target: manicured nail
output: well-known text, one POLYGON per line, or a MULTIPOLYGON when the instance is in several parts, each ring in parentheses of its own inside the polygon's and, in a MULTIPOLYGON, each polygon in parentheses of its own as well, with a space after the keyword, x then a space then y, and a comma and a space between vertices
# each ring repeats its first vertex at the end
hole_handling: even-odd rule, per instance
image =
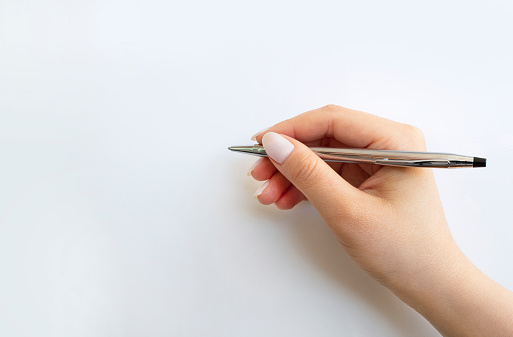
POLYGON ((260 164, 260 163, 263 159, 263 157, 260 158, 254 162, 250 168, 249 169, 247 173, 248 177, 249 175, 250 177, 252 172, 258 164, 260 164))
POLYGON ((271 180, 267 180, 264 184, 260 186, 258 190, 257 190, 253 196, 256 199, 258 199, 258 195, 259 197, 268 185, 270 181, 271 180))
POLYGON ((260 134, 264 132, 270 128, 268 126, 267 128, 263 129, 252 136, 251 139, 252 141, 256 141, 256 137, 260 134))
POLYGON ((285 161, 292 151, 294 147, 292 143, 280 135, 273 132, 269 132, 264 135, 262 140, 262 144, 268 156, 269 156, 281 165, 285 161))

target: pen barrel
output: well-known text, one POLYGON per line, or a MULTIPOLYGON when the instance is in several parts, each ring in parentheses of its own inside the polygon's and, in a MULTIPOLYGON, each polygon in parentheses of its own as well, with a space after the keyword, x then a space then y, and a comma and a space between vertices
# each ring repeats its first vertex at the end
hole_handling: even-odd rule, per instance
POLYGON ((322 159, 326 161, 368 164, 374 164, 392 166, 427 167, 440 168, 474 167, 474 157, 443 153, 435 153, 398 151, 376 150, 360 149, 320 148, 312 147, 311 150, 317 154, 322 159))
MULTIPOLYGON (((353 149, 318 147, 311 147, 309 148, 322 159, 326 161, 352 163, 408 167, 441 168, 476 167, 486 167, 486 159, 477 157, 466 156, 448 153, 421 152, 399 151, 382 150, 360 149, 353 149)), ((255 145, 251 146, 237 146, 229 147, 230 150, 260 156, 267 156, 266 152, 262 145, 255 145)))

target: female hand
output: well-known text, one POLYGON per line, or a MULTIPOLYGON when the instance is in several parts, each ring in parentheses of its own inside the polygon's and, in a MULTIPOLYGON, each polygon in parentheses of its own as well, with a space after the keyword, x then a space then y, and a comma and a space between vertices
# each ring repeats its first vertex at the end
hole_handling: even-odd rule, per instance
MULTIPOLYGON (((255 195, 262 204, 274 204, 281 209, 289 209, 307 198, 317 210, 346 252, 367 272, 431 321, 442 333, 468 335, 475 334, 479 327, 490 329, 491 320, 497 324, 496 308, 483 311, 483 304, 476 310, 476 303, 468 300, 470 290, 499 306, 494 292, 506 291, 508 300, 501 305, 512 315, 513 299, 511 293, 484 276, 462 253, 453 240, 445 218, 432 171, 428 169, 389 167, 372 165, 324 162, 306 146, 319 146, 411 151, 426 151, 423 134, 416 128, 361 112, 330 105, 279 123, 256 135, 256 140, 263 145, 269 157, 260 160, 250 173, 257 180, 266 181, 255 195), (483 293, 483 287, 496 291, 483 293), (480 320, 468 321, 479 314, 480 320), (481 325, 483 317, 489 320, 481 325)), ((513 324, 509 323, 510 328, 513 333, 513 324)))

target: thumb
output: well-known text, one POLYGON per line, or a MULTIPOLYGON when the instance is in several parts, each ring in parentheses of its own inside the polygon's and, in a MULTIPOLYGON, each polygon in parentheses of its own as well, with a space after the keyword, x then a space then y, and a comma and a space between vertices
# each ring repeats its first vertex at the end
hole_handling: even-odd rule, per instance
POLYGON ((273 132, 267 132, 262 139, 262 144, 268 155, 278 170, 295 186, 303 193, 318 211, 326 222, 334 221, 349 217, 366 201, 361 199, 369 196, 366 193, 354 187, 342 178, 333 169, 306 146, 300 142, 287 136, 283 136, 273 132))

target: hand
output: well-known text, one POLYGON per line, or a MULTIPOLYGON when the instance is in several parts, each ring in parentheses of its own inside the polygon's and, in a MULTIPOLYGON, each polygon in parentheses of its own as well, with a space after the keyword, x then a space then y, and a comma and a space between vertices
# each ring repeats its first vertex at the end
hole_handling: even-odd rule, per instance
POLYGON ((267 181, 256 195, 262 204, 273 204, 282 209, 290 209, 303 200, 309 200, 335 235, 342 247, 363 269, 430 320, 441 332, 465 334, 472 325, 467 323, 462 327, 454 327, 459 317, 453 312, 459 305, 469 305, 461 295, 463 286, 479 292, 484 283, 489 288, 488 279, 471 264, 454 242, 445 218, 432 171, 428 169, 389 167, 372 165, 337 163, 325 163, 306 146, 319 146, 412 151, 426 151, 423 134, 417 128, 364 113, 335 106, 328 106, 303 114, 275 125, 256 136, 256 140, 264 146, 269 157, 261 160, 250 172, 256 180, 267 181), (448 298, 454 298, 457 304, 446 305, 448 298))
POLYGON ((393 285, 396 279, 416 278, 430 261, 441 256, 448 257, 455 246, 446 222, 432 172, 428 169, 403 168, 356 164, 328 163, 321 160, 302 143, 312 146, 320 146, 412 151, 425 151, 424 139, 420 131, 416 128, 360 112, 333 106, 317 109, 275 125, 256 137, 257 141, 263 144, 271 158, 265 159, 251 171, 251 175, 258 180, 270 180, 257 199, 264 204, 275 203, 278 208, 288 209, 307 198, 318 211, 347 253, 375 278, 386 285, 393 285), (283 154, 290 150, 288 157, 283 154))

